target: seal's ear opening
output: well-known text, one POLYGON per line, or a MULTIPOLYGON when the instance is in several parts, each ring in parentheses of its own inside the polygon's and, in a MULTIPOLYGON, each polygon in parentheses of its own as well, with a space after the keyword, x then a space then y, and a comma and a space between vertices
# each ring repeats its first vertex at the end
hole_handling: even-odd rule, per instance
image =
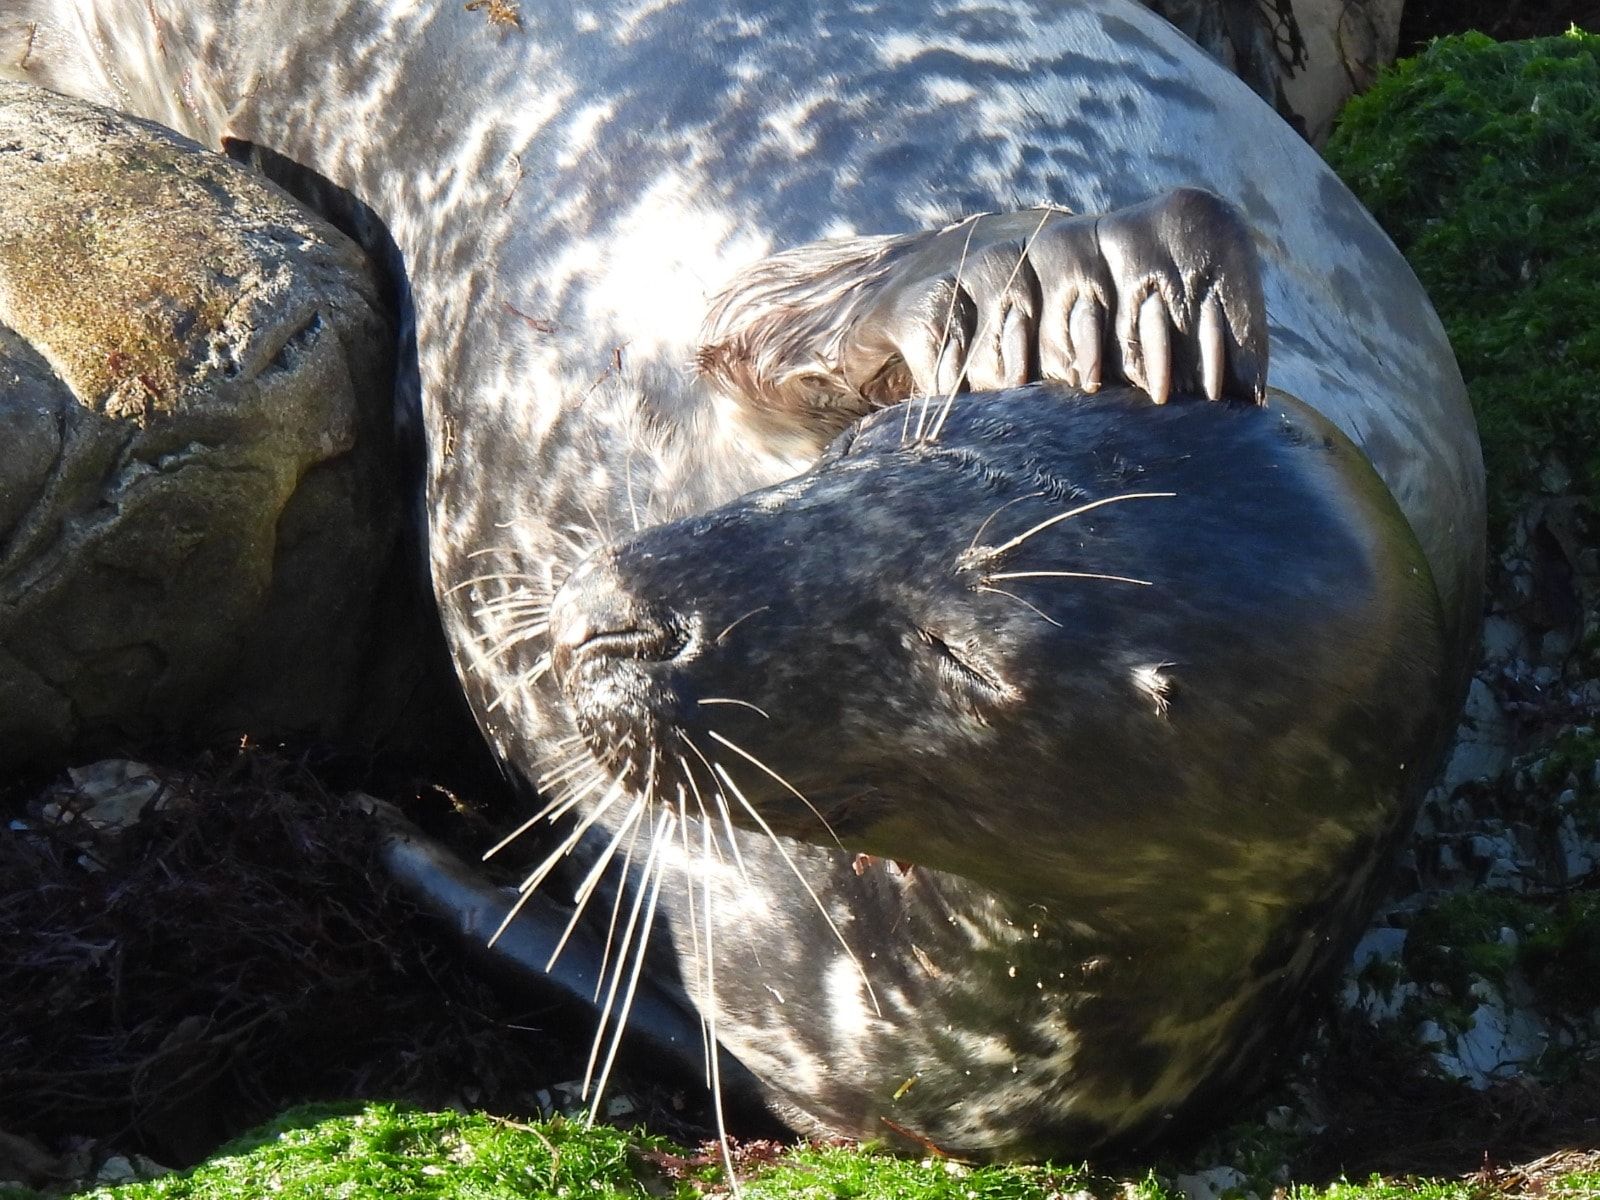
POLYGON ((825 448, 817 460, 812 469, 823 469, 849 454, 856 441, 858 434, 858 425, 851 424, 838 434, 825 448))

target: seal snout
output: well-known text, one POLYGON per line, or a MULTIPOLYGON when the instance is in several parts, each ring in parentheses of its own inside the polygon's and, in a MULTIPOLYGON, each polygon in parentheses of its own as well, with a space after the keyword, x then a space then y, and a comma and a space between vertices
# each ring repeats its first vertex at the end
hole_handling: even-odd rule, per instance
POLYGON ((683 649, 686 639, 672 616, 627 590, 610 555, 602 551, 576 571, 557 595, 551 613, 552 664, 559 682, 570 692, 579 675, 598 673, 628 662, 662 662, 673 658, 683 649))
POLYGON ((614 550, 599 550, 572 574, 555 597, 550 614, 551 660, 557 683, 571 705, 577 725, 596 757, 630 787, 649 789, 657 772, 652 747, 658 745, 664 723, 671 725, 675 708, 673 688, 661 679, 661 668, 676 659, 688 644, 684 621, 669 609, 642 598, 627 586, 614 550))

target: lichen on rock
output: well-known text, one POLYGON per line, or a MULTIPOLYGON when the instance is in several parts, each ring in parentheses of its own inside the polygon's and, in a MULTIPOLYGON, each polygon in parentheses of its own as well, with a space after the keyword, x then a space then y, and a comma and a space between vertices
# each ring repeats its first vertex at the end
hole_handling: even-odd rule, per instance
MULTIPOLYGON (((394 466, 392 412, 393 332, 375 277, 360 248, 263 180, 163 128, 25 85, 0 83, 0 490, 0 765, 12 767, 162 736, 245 731, 261 736, 346 732, 351 712, 370 707, 377 721, 393 721, 392 706, 358 677, 397 571, 403 485, 394 466)), ((415 649, 397 646, 394 661, 417 661, 415 649)))

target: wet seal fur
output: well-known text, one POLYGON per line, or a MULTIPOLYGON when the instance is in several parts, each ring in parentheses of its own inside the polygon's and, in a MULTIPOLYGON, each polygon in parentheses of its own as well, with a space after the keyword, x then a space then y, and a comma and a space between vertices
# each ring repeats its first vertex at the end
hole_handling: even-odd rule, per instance
POLYGON ((157 119, 203 140, 259 144, 347 189, 385 221, 415 324, 432 578, 467 693, 488 739, 525 784, 544 786, 567 833, 535 883, 574 864, 574 937, 619 943, 599 990, 614 1029, 640 987, 681 991, 770 1102, 795 1124, 987 1158, 1070 1153, 1151 1136, 1255 1079, 1349 947, 1461 693, 1481 582, 1482 467, 1461 384, 1438 322, 1394 249, 1310 150, 1252 94, 1159 20, 1126 0, 933 8, 920 3, 549 5, 498 23, 458 5, 121 0, 25 0, 0 22, 0 70, 157 119), (1141 213, 1124 243, 1052 209, 1111 214, 1183 188, 1205 189, 1242 215, 1261 272, 1257 307, 1200 192, 1141 213), (1029 390, 873 411, 910 387, 998 388, 1043 375, 1105 395, 1029 390), (1153 407, 1119 386, 1236 398, 1153 407), (1274 392, 1256 406, 1267 352, 1274 392))

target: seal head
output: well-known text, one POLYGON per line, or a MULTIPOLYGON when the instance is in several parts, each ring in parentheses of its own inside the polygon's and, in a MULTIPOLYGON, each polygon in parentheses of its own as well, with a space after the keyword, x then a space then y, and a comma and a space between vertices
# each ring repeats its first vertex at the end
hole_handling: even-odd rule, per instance
MULTIPOLYGON (((1208 800, 1247 811, 1281 774, 1305 771, 1319 736, 1331 769, 1350 770, 1422 715, 1392 712, 1376 697, 1425 694, 1441 659, 1435 591, 1408 529, 1359 453, 1314 414, 1284 399, 1274 411, 1188 401, 1158 408, 1126 388, 1091 397, 1042 386, 953 402, 939 440, 909 438, 909 408, 886 409, 840 437, 810 472, 702 515, 657 527, 593 555, 574 572, 551 609, 555 671, 596 756, 685 785, 708 738, 731 739, 764 769, 741 763, 739 789, 774 832, 957 873, 987 886, 1060 894, 1091 829, 1109 856, 1194 820, 1165 802, 1210 779, 1208 800), (1155 827, 1123 841, 1134 813, 1155 827), (1071 849, 1043 833, 1071 828, 1071 849), (1240 630, 1250 629, 1251 654, 1239 655, 1240 630)), ((734 823, 756 826, 736 803, 734 823)))

